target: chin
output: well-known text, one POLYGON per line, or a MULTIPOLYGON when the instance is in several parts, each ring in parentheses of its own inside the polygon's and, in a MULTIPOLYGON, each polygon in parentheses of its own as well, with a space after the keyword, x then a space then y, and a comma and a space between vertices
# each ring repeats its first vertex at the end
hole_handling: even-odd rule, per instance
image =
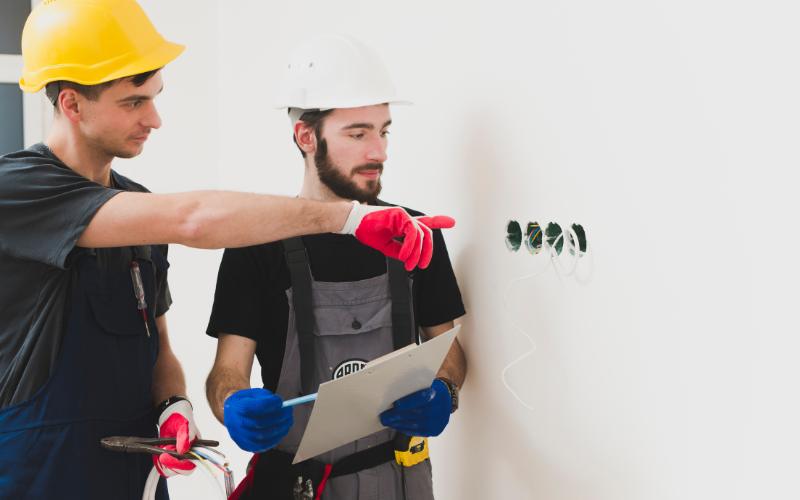
POLYGON ((139 155, 143 152, 143 146, 140 146, 126 150, 122 150, 115 154, 116 157, 124 159, 130 159, 135 157, 139 155))

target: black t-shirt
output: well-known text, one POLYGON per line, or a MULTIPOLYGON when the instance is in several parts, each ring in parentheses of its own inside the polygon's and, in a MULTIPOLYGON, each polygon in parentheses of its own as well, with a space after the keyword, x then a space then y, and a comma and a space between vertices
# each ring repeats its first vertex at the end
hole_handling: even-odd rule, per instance
MULTIPOLYGON (((72 297, 77 284, 76 257, 85 250, 75 246, 82 233, 102 205, 124 188, 118 185, 110 188, 84 178, 55 157, 42 142, 25 150, 0 157, 0 409, 29 399, 44 385, 57 361, 72 305, 72 297)), ((133 258, 132 247, 97 249, 98 267, 109 273, 125 272, 133 258)), ((156 293, 155 318, 164 315, 172 302, 167 281, 167 273, 156 273, 156 293)), ((119 175, 132 191, 148 192, 146 188, 119 175)), ((168 248, 164 245, 159 247, 166 257, 168 248)))
MULTIPOLYGON (((291 286, 291 279, 286 260, 283 243, 279 241, 245 248, 226 249, 220 267, 212 312, 207 332, 209 336, 217 337, 219 333, 233 334, 257 341, 256 355, 262 368, 262 379, 265 389, 275 392, 282 366, 289 321, 289 305, 286 292, 291 286)), ((302 237, 307 249, 313 279, 324 282, 351 282, 373 278, 387 273, 386 258, 381 252, 361 243, 352 235, 320 234, 302 237)), ((414 315, 417 326, 428 327, 437 326, 459 318, 466 313, 441 230, 434 230, 434 252, 430 265, 425 269, 416 268, 412 271, 414 315)), ((423 214, 406 209, 413 217, 423 214)))

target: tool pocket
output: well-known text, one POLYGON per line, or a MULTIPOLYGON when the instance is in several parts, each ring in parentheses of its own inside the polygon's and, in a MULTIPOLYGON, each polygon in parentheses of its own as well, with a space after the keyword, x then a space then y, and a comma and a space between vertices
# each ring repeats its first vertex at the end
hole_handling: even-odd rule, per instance
POLYGON ((133 293, 126 296, 115 296, 99 293, 92 293, 88 295, 94 319, 104 332, 116 335, 146 335, 144 319, 133 293))
POLYGON ((315 342, 314 346, 317 363, 316 370, 317 384, 340 378, 360 370, 368 362, 394 350, 392 332, 392 306, 389 296, 382 294, 363 299, 337 302, 323 301, 315 303, 314 311, 315 317, 315 342))
POLYGON ((107 413, 111 416, 120 418, 140 414, 143 408, 152 407, 151 392, 152 368, 156 360, 158 349, 158 338, 152 320, 150 331, 155 332, 152 338, 147 337, 142 311, 138 309, 133 292, 124 295, 95 293, 86 294, 92 311, 87 316, 84 332, 87 342, 93 343, 93 351, 104 353, 101 357, 87 359, 88 378, 93 381, 98 392, 106 395, 107 413))

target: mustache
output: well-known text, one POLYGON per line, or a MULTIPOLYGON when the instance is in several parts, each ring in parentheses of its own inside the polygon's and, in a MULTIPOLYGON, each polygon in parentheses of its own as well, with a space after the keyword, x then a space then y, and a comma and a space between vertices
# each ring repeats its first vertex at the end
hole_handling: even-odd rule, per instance
POLYGON ((152 130, 152 128, 147 128, 149 129, 143 129, 134 134, 130 135, 128 139, 132 139, 146 135, 149 135, 152 130))
POLYGON ((384 167, 382 163, 370 163, 372 164, 367 164, 353 168, 351 172, 351 177, 362 171, 371 170, 377 170, 381 175, 384 167))

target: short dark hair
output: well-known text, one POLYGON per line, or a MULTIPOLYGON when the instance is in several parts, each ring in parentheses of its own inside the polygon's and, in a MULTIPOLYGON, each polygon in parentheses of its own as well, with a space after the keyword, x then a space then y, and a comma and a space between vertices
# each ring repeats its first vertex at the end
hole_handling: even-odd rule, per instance
MULTIPOLYGON (((333 109, 322 111, 307 111, 300 116, 299 121, 303 121, 310 128, 314 131, 318 144, 322 142, 322 130, 324 123, 324 119, 332 113, 333 109)), ((306 153, 298 146, 294 132, 293 134, 293 140, 302 154, 303 158, 306 158, 306 153)))
MULTIPOLYGON (((130 79, 131 83, 136 87, 141 87, 159 71, 163 68, 158 68, 150 71, 93 85, 85 85, 78 83, 64 80, 58 81, 58 93, 65 89, 71 89, 76 91, 90 101, 96 102, 100 97, 104 91, 110 88, 120 82, 126 79, 130 79)), ((59 107, 57 103, 54 105, 56 112, 59 112, 59 107)))

